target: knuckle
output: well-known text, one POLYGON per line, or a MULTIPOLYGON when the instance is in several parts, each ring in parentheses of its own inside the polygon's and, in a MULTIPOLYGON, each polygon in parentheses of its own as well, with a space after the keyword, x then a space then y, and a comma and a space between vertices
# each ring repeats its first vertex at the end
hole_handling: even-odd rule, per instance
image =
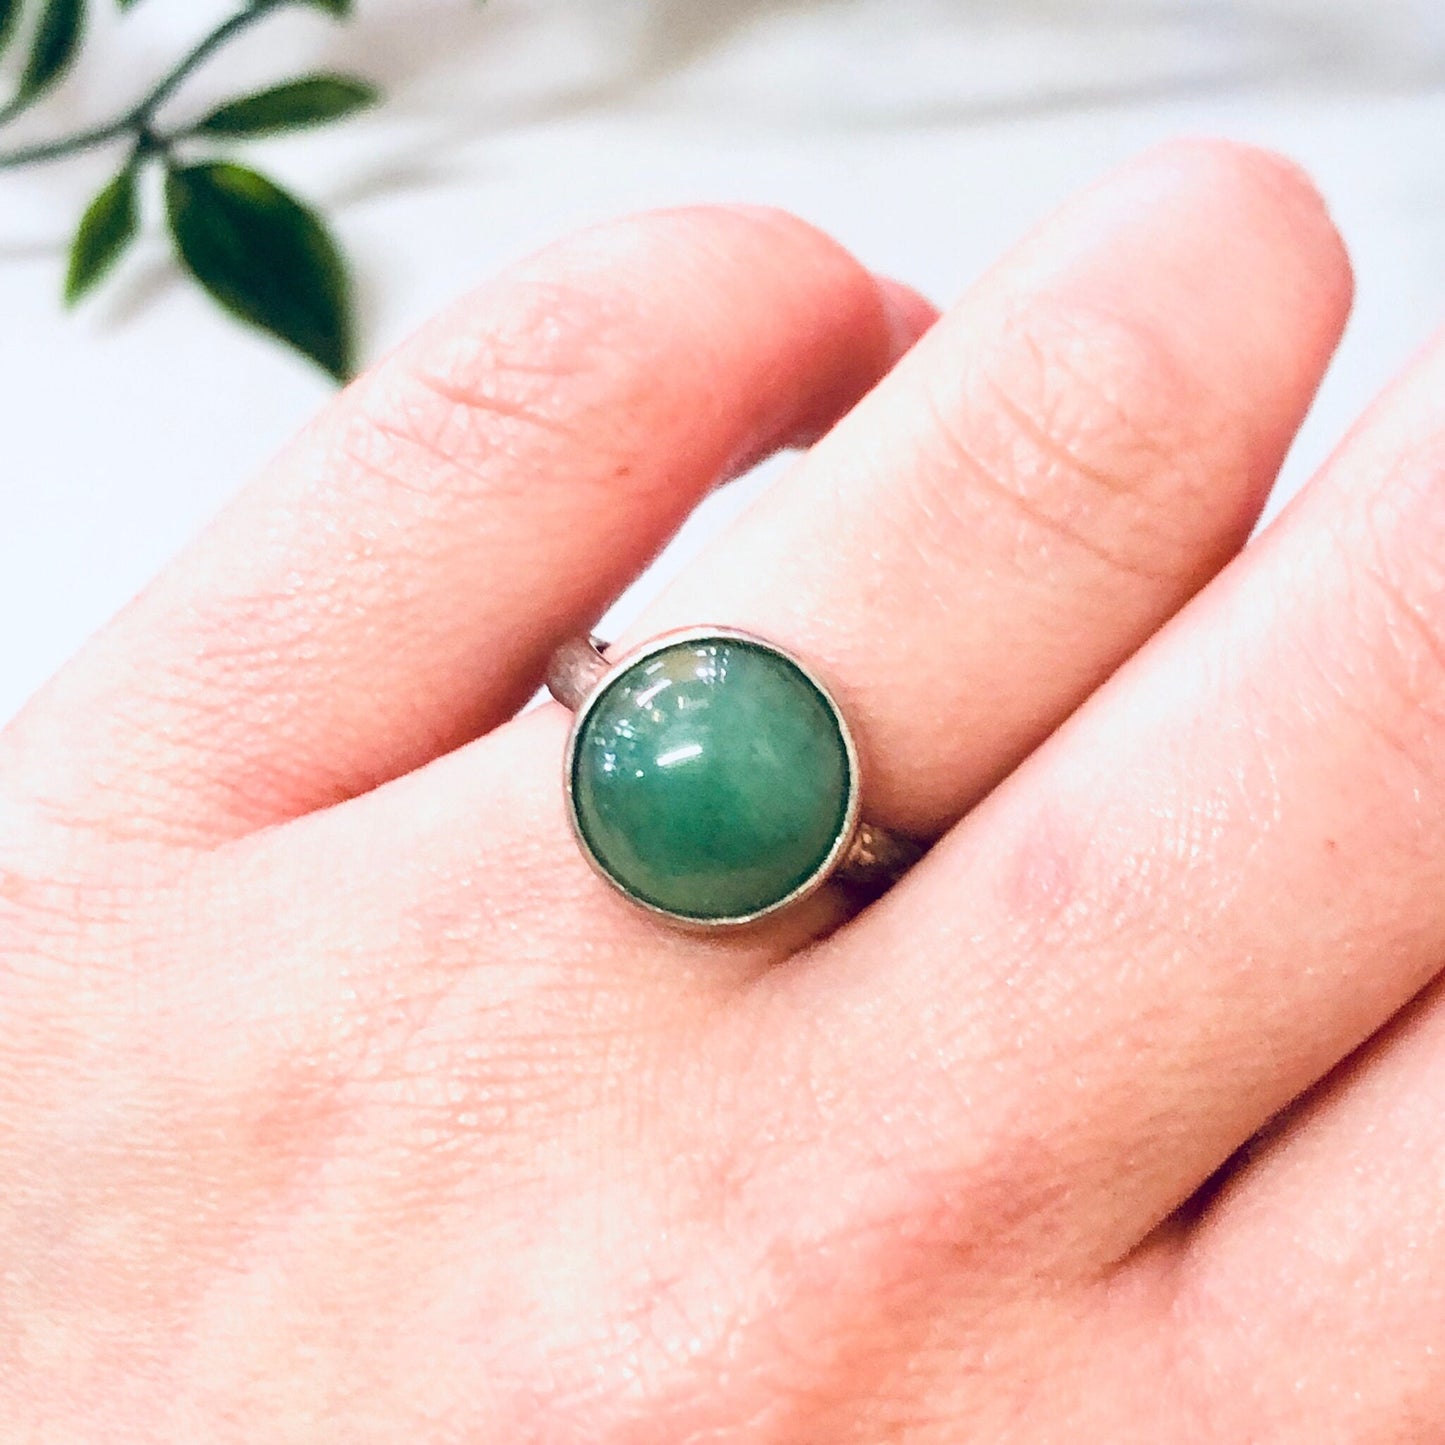
MULTIPOLYGON (((344 417, 325 436, 350 495, 367 484, 405 493, 412 512, 481 496, 492 500, 524 487, 534 492, 552 462, 574 500, 579 487, 612 488, 623 475, 632 487, 672 488, 668 469, 639 466, 661 435, 709 434, 732 407, 726 384, 741 362, 756 371, 784 336, 797 349, 819 336, 817 313, 825 305, 828 329, 844 333, 846 318, 881 315, 882 301, 868 274, 838 243, 790 213, 759 207, 702 206, 646 213, 593 226, 541 251, 425 330, 389 364, 358 383, 344 417)), ((779 403, 764 389, 754 402, 762 429, 779 403)))
POLYGON ((470 323, 431 333, 366 387, 335 442, 343 458, 387 489, 406 491, 411 509, 431 498, 438 509, 455 502, 457 495, 496 494, 498 487, 535 484, 537 462, 566 454, 569 478, 588 473, 587 459, 613 456, 626 450, 620 428, 641 398, 644 368, 632 364, 637 345, 629 336, 627 300, 581 286, 534 280, 509 284, 470 323), (523 468, 512 465, 521 456, 533 464, 523 468))
POLYGON ((1155 577, 1197 567, 1201 519, 1217 501, 1221 429, 1207 424, 1215 408, 1201 405, 1198 382, 1159 328, 1120 309, 1077 298, 1036 298, 1004 319, 998 343, 984 359, 964 369, 957 391, 932 390, 928 399, 944 449, 940 465, 923 467, 929 485, 972 514, 970 521, 1002 529, 1020 568, 1036 567, 1041 545, 1090 555, 1110 570, 1155 577), (960 464, 966 485, 958 486, 960 464))

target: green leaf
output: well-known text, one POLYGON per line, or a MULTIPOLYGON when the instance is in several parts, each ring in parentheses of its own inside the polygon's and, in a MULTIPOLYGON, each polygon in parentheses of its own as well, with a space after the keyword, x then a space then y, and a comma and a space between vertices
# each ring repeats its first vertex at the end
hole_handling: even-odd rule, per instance
POLYGON ((308 0, 314 7, 325 11, 338 18, 346 18, 351 15, 353 7, 352 0, 308 0))
POLYGON ((32 100, 60 80, 69 69, 79 50, 84 31, 85 13, 85 0, 48 0, 42 13, 29 59, 20 79, 16 100, 21 103, 32 100))
POLYGON ((68 272, 64 292, 67 305, 73 305, 92 289, 113 268, 138 231, 137 169, 132 161, 95 198, 85 212, 71 247, 68 272))
POLYGON ((193 127, 193 133, 230 138, 261 136, 329 123, 377 103, 380 93, 366 82, 342 75, 320 74, 309 76, 232 101, 216 109, 193 127))
POLYGON ((13 38, 16 31, 23 7, 23 0, 0 0, 0 52, 3 52, 13 38))
POLYGON ((210 162, 168 169, 166 191, 169 223, 184 262, 192 274, 219 303, 241 319, 282 339, 342 382, 352 373, 352 333, 350 289, 345 263, 327 228, 314 213, 256 171, 232 164, 210 162))

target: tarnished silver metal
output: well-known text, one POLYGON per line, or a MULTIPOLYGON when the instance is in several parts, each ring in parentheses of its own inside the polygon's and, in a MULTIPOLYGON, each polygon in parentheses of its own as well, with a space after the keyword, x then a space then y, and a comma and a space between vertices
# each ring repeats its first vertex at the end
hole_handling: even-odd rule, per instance
POLYGON ((856 827, 848 848, 840 860, 835 877, 860 887, 881 891, 892 885, 918 861, 924 851, 919 844, 861 820, 856 827))
POLYGON ((576 712, 612 667, 604 654, 606 645, 594 636, 580 636, 569 639, 558 648, 550 660, 546 683, 548 690, 557 701, 576 712))
POLYGON ((595 636, 578 636, 563 643, 550 658, 546 686, 554 699, 575 712, 564 759, 564 783, 573 833, 583 854, 601 878, 635 905, 687 927, 714 929, 753 923, 801 901, 828 883, 841 883, 873 895, 886 890, 918 861, 924 850, 920 845, 860 819, 861 780, 858 753, 847 722, 826 684, 799 659, 768 640, 734 628, 695 627, 669 632, 614 658, 607 655, 607 645, 595 636), (787 659, 810 681, 833 712, 848 755, 850 791, 845 820, 827 857, 813 874, 788 895, 755 914, 720 919, 684 918, 646 902, 618 883, 595 856, 579 824, 572 797, 575 751, 587 714, 613 677, 650 655, 684 642, 720 638, 749 643, 769 649, 787 659))

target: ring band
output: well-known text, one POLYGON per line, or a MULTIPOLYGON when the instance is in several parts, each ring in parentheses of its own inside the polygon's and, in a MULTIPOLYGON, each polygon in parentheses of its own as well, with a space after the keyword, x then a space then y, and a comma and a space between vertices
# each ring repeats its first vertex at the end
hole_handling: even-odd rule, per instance
POLYGON ((596 638, 579 637, 562 644, 550 662, 547 685, 554 698, 575 711, 565 755, 564 783, 573 833, 593 869, 634 904, 678 923, 712 928, 752 923, 804 899, 832 880, 881 893, 919 859, 920 846, 861 820, 858 754, 846 721, 828 689, 801 661, 763 639, 739 630, 707 627, 670 632, 614 660, 596 638))

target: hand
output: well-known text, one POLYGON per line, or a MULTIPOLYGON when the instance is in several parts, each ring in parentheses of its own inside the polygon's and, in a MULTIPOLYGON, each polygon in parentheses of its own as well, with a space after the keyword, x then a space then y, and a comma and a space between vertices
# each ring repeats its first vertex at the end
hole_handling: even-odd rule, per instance
POLYGON ((787 216, 725 207, 644 216, 563 241, 484 289, 349 391, 3 734, 0 869, 0 1434, 18 1444, 948 1445, 1007 1442, 1426 1442, 1445 1431, 1445 1001, 1429 988, 1445 950, 1445 352, 1425 354, 1266 535, 1239 554, 1344 323, 1349 268, 1315 193, 1280 161, 1223 144, 1157 151, 1050 220, 935 324, 927 305, 787 216), (853 917, 831 896, 749 933, 696 937, 635 911, 594 877, 568 835, 559 772, 568 715, 555 704, 518 714, 559 639, 588 625, 712 486, 764 452, 821 438, 623 639, 700 621, 756 630, 832 679, 864 751, 868 816, 937 846, 890 895, 853 917))

